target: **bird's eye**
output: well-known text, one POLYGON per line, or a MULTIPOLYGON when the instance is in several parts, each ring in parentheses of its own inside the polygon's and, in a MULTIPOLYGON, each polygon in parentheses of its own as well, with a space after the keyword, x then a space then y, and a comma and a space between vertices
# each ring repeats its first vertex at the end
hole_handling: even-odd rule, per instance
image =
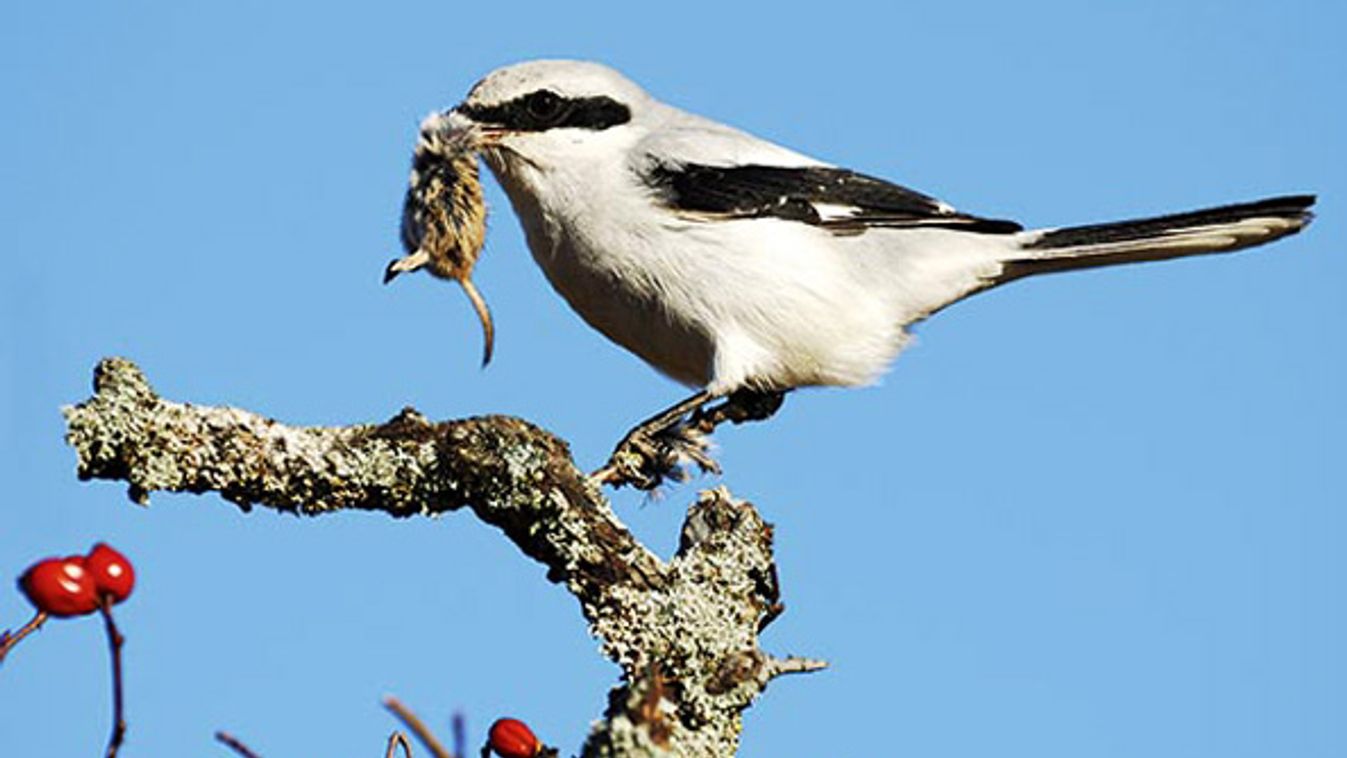
POLYGON ((530 116, 542 122, 549 122, 558 118, 563 113, 564 100, 557 94, 548 90, 540 90, 526 97, 526 107, 530 116))

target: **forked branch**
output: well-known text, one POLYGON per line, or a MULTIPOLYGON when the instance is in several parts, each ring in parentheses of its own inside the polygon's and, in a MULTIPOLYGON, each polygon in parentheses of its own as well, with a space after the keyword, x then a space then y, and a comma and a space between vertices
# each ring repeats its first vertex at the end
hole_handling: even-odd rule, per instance
POLYGON ((775 675, 817 669, 821 662, 770 656, 759 649, 758 633, 781 612, 770 529, 753 507, 722 489, 704 493, 688 511, 678 553, 666 563, 639 543, 613 512, 605 498, 574 465, 564 441, 516 417, 495 416, 433 423, 408 407, 385 423, 332 427, 292 427, 243 410, 176 403, 159 397, 133 362, 112 357, 97 365, 93 398, 64 410, 80 478, 126 480, 132 500, 146 504, 151 491, 217 492, 246 511, 257 505, 311 516, 348 509, 380 510, 400 518, 469 508, 481 520, 495 526, 575 596, 607 656, 622 667, 622 682, 609 694, 606 718, 591 731, 582 755, 629 756, 651 755, 726 756, 737 749, 742 713, 775 675))

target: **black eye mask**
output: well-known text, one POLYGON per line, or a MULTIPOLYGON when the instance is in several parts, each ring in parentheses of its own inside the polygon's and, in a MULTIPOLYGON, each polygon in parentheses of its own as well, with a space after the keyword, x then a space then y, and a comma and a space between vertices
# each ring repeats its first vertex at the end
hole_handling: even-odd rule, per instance
POLYGON ((577 128, 598 131, 629 122, 631 118, 630 108, 606 96, 567 98, 545 88, 497 105, 464 105, 459 107, 459 112, 479 123, 512 130, 538 132, 556 128, 577 128))

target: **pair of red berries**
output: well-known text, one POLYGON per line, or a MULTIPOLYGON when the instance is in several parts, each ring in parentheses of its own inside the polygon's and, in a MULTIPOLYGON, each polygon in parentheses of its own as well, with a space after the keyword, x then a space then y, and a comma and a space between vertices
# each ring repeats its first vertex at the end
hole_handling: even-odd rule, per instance
POLYGON ((113 603, 120 603, 129 597, 134 586, 135 572, 130 562, 124 555, 104 543, 97 543, 86 556, 50 557, 37 562, 27 569, 19 580, 20 589, 37 610, 54 617, 70 617, 90 614, 98 609, 106 597, 113 603))

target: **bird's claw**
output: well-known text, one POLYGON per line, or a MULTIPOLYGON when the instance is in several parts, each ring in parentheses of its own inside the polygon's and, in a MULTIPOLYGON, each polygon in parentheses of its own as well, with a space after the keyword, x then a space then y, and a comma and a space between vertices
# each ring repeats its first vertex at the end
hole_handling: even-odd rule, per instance
POLYGON ((719 473, 721 469, 710 454, 710 442, 707 434, 691 425, 680 423, 665 429, 651 431, 641 428, 633 430, 615 449, 607 464, 590 476, 591 480, 599 484, 609 484, 615 486, 629 485, 644 491, 654 490, 667 479, 684 482, 688 477, 687 464, 696 465, 702 472, 719 473))

